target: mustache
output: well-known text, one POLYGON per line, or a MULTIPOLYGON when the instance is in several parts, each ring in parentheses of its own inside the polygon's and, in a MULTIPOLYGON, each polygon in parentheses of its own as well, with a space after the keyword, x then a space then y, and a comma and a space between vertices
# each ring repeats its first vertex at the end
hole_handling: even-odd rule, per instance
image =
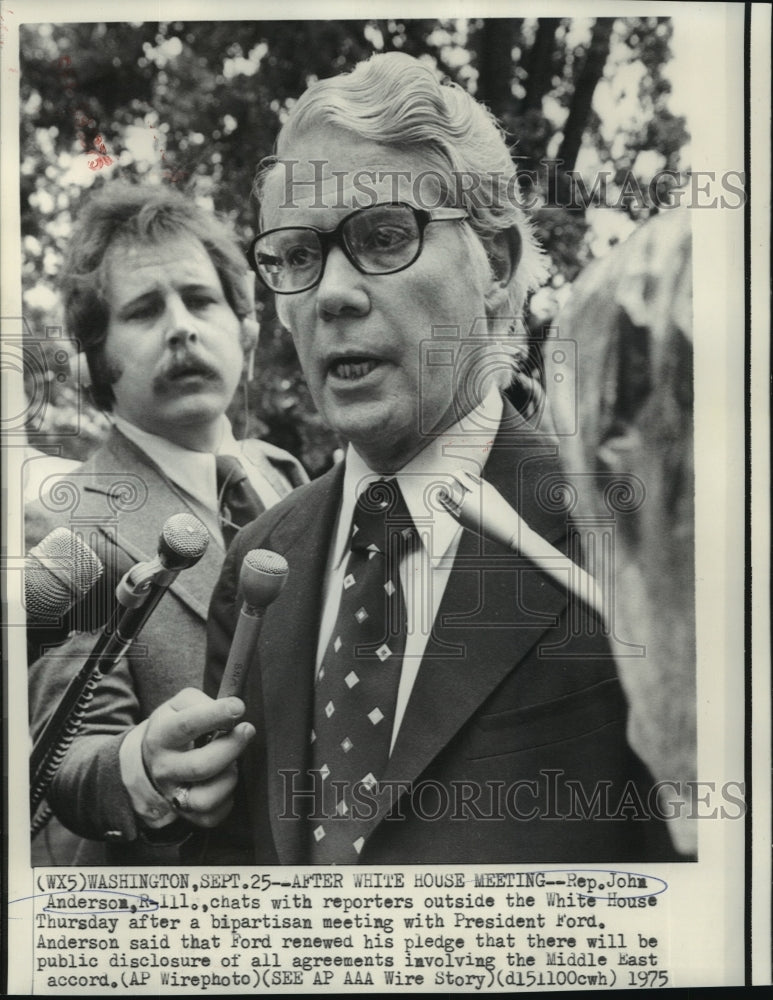
POLYGON ((220 378, 220 372, 207 361, 194 353, 188 352, 183 355, 176 355, 167 362, 157 374, 154 381, 163 384, 181 377, 195 375, 214 380, 220 378))

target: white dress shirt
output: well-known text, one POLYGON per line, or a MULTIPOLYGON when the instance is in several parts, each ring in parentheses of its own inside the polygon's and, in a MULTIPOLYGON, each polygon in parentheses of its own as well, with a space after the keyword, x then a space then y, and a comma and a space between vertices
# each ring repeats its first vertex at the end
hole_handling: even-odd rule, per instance
POLYGON ((220 419, 218 444, 212 452, 196 451, 182 447, 164 438, 141 429, 114 414, 112 418, 117 429, 149 456, 164 472, 169 479, 209 510, 218 513, 218 501, 216 475, 216 455, 230 455, 240 460, 251 484, 266 508, 273 506, 281 498, 273 486, 259 472, 251 462, 245 460, 243 443, 234 438, 230 422, 224 414, 220 419))
MULTIPOLYGON (((400 573, 406 607, 407 637, 398 690, 391 744, 393 748, 419 668, 452 568, 462 530, 457 521, 442 508, 436 497, 440 487, 451 484, 450 475, 463 468, 481 476, 501 419, 503 404, 499 390, 493 389, 476 409, 436 437, 395 475, 422 544, 408 552, 401 562, 400 573)), ((347 452, 341 505, 329 555, 323 597, 323 606, 315 666, 318 671, 335 625, 349 552, 352 518, 357 497, 373 479, 387 478, 373 472, 350 445, 347 452)))

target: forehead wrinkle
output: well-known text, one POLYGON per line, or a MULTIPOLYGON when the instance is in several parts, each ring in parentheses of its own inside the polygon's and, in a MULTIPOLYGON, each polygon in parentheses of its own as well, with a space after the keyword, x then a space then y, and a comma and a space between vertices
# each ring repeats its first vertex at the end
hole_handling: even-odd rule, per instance
POLYGON ((428 150, 387 145, 360 138, 344 129, 326 126, 305 130, 284 153, 278 163, 266 174, 263 187, 260 223, 261 230, 301 224, 313 213, 318 228, 331 228, 347 212, 380 201, 401 201, 421 208, 426 203, 435 208, 439 204, 437 175, 442 172, 428 150))

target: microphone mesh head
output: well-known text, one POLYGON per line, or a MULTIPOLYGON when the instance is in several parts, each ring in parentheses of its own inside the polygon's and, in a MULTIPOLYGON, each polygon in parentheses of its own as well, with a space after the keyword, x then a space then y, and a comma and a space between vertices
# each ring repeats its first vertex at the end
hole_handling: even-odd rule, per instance
POLYGON ((206 528, 200 520, 191 514, 182 512, 174 515, 167 519, 162 528, 162 545, 165 544, 170 552, 180 559, 186 561, 190 560, 190 564, 198 560, 205 552, 209 543, 209 534, 206 528))
POLYGON ((36 620, 49 620, 59 618, 89 591, 103 573, 103 567, 101 561, 89 546, 65 527, 55 529, 28 553, 25 565, 25 604, 28 616, 36 620))
POLYGON ((244 557, 240 574, 240 586, 245 602, 256 607, 265 607, 280 594, 290 569, 284 557, 272 551, 263 549, 249 550, 244 557))
POLYGON ((288 572, 288 565, 284 557, 272 551, 263 549, 255 549, 249 551, 244 558, 244 563, 252 569, 261 572, 273 575, 286 575, 288 572))

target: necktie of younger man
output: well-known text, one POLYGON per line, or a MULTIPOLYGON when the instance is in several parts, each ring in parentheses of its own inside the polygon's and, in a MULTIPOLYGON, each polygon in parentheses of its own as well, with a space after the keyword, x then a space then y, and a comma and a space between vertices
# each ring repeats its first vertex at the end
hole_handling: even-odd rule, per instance
POLYGON ((227 548, 240 527, 253 520, 266 509, 252 486, 241 463, 236 457, 229 455, 216 455, 216 475, 219 515, 222 534, 227 548))

